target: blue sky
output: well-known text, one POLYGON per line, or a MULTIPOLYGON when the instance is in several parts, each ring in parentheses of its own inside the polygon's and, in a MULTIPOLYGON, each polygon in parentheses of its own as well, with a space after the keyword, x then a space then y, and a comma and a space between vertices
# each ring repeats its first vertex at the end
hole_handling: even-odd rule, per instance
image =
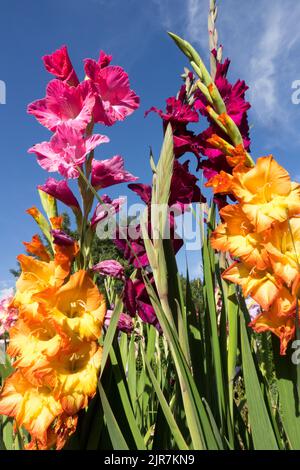
MULTIPOLYGON (((153 146, 156 156, 161 143, 161 122, 154 114, 144 120, 144 113, 152 104, 162 108, 165 98, 175 94, 180 83, 179 75, 187 64, 185 59, 165 33, 169 29, 191 40, 207 60, 207 12, 209 0, 51 0, 35 1, 1 0, 0 57, 0 80, 5 81, 7 89, 7 103, 0 106, 0 156, 1 160, 0 193, 1 226, 0 237, 0 291, 13 283, 8 269, 15 266, 15 256, 22 251, 22 241, 30 239, 36 228, 25 210, 38 202, 36 186, 43 183, 48 176, 36 163, 33 156, 27 154, 27 149, 36 143, 49 138, 49 133, 38 124, 33 117, 26 114, 26 104, 44 96, 46 84, 50 77, 43 68, 41 56, 67 43, 74 66, 83 79, 82 59, 89 57, 97 58, 100 48, 112 54, 114 63, 123 66, 130 76, 132 88, 141 96, 141 108, 123 123, 105 129, 98 127, 97 132, 108 135, 112 142, 98 149, 97 158, 108 158, 116 153, 124 156, 127 169, 139 177, 141 182, 148 182, 150 177, 148 161, 149 145, 153 146)), ((225 0, 220 0, 218 27, 220 40, 224 47, 224 55, 232 58, 231 79, 244 78, 251 87, 248 97, 253 105, 250 115, 253 143, 252 148, 254 157, 271 153, 289 170, 295 179, 300 180, 299 151, 300 139, 299 135, 300 107, 291 103, 292 82, 300 79, 300 32, 298 25, 300 18, 300 4, 290 0, 225 0)), ((195 254, 191 258, 191 273, 196 276, 199 263, 195 254)), ((129 194, 124 185, 110 192, 113 196, 129 194)), ((184 253, 180 258, 183 267, 184 253)))

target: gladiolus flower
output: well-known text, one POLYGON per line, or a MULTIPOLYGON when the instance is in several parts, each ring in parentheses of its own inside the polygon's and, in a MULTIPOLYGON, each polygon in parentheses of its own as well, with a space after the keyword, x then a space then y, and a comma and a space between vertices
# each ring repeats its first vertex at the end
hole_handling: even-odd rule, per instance
POLYGON ((56 245, 65 246, 73 246, 75 242, 74 239, 61 230, 59 229, 54 229, 51 231, 52 237, 53 235, 54 242, 56 245))
POLYGON ((112 55, 109 55, 105 53, 105 52, 101 50, 99 56, 98 63, 101 69, 102 68, 106 67, 111 64, 110 63, 112 60, 112 55))
POLYGON ((55 399, 51 390, 47 387, 43 387, 37 388, 25 379, 20 371, 17 371, 5 381, 0 397, 0 412, 1 414, 15 418, 16 422, 18 426, 24 426, 27 431, 31 434, 32 438, 40 440, 45 444, 47 440, 47 430, 53 422, 63 411, 60 402, 55 399))
POLYGON ((92 166, 92 172, 91 183, 97 190, 101 189, 118 184, 137 180, 138 178, 133 175, 124 169, 124 161, 121 156, 117 155, 109 159, 98 161, 93 159, 92 166))
POLYGON ((123 267, 118 261, 114 260, 106 260, 100 262, 94 266, 93 266, 92 270, 103 276, 110 276, 114 278, 121 279, 125 278, 124 277, 124 269, 123 267))
POLYGON ((199 116, 197 112, 189 105, 184 103, 181 99, 176 99, 175 97, 171 97, 166 100, 166 113, 155 107, 151 107, 147 112, 146 110, 145 116, 147 116, 150 112, 154 112, 158 114, 166 123, 182 123, 186 124, 191 122, 195 123, 199 121, 199 116))
POLYGON ((87 76, 91 81, 97 96, 94 111, 94 121, 102 123, 109 126, 113 125, 116 121, 122 121, 136 110, 139 106, 140 101, 138 96, 130 88, 128 75, 121 67, 108 65, 104 67, 102 62, 98 63, 94 60, 90 59, 85 59, 85 71, 87 76))
POLYGON ((46 70, 61 80, 65 81, 67 83, 72 86, 78 86, 79 81, 70 60, 66 46, 62 46, 61 48, 57 50, 52 54, 43 56, 42 60, 43 60, 46 70))
POLYGON ((87 137, 84 136, 83 132, 73 128, 70 124, 61 124, 49 142, 43 142, 34 146, 27 151, 30 153, 36 153, 39 165, 48 172, 58 172, 63 176, 67 178, 78 178, 79 174, 76 167, 83 164, 87 155, 99 145, 109 141, 108 137, 97 134, 87 137))
POLYGON ((66 180, 59 181, 53 178, 48 178, 45 184, 38 186, 38 188, 51 196, 67 205, 69 207, 75 210, 79 209, 79 204, 76 198, 69 187, 66 180))
POLYGON ((216 174, 210 178, 208 182, 205 185, 205 187, 212 187, 214 192, 214 194, 227 194, 231 192, 232 180, 233 176, 223 171, 219 172, 221 173, 216 174))
POLYGON ((229 205, 220 210, 220 215, 225 223, 219 225, 212 235, 211 242, 213 248, 220 251, 229 251, 234 258, 239 258, 249 265, 251 266, 255 266, 259 269, 265 269, 269 263, 268 257, 262 244, 264 240, 263 235, 258 234, 255 230, 254 226, 249 221, 239 205, 229 205))
POLYGON ((268 233, 268 242, 264 245, 269 257, 272 268, 275 274, 283 280, 289 288, 292 284, 300 270, 299 266, 300 246, 300 218, 294 217, 282 223, 273 224, 273 225, 268 233))
POLYGON ((243 167, 238 167, 233 171, 232 191, 236 198, 243 203, 242 209, 256 228, 259 233, 269 228, 274 221, 283 222, 292 216, 300 213, 300 185, 296 183, 292 183, 288 172, 275 161, 272 156, 259 158, 254 168, 250 169, 243 167))
POLYGON ((43 305, 45 312, 51 312, 51 315, 58 324, 66 327, 78 334, 82 338, 89 340, 96 340, 100 337, 103 317, 104 317, 105 303, 97 287, 88 276, 87 272, 81 270, 72 275, 68 282, 54 292, 52 289, 41 290, 34 295, 33 299, 43 305))
MULTIPOLYGON (((132 318, 129 314, 121 313, 118 323, 117 328, 118 330, 123 332, 129 334, 133 331, 134 327, 132 318)), ((105 317, 104 325, 107 329, 109 327, 113 313, 113 310, 107 310, 105 317)))
POLYGON ((296 310, 295 305, 295 299, 284 286, 277 298, 269 309, 263 312, 251 322, 250 326, 258 333, 269 331, 273 332, 280 340, 280 354, 285 356, 287 347, 289 342, 295 335, 296 310))
POLYGON ((16 321, 18 317, 18 309, 14 307, 13 306, 13 296, 14 295, 10 294, 0 300, 0 336, 4 335, 5 333, 9 331, 16 321))
POLYGON ((65 83, 59 80, 51 80, 47 87, 45 98, 35 101, 28 106, 27 112, 35 117, 40 123, 51 131, 55 131, 59 125, 66 123, 71 125, 75 129, 84 131, 91 120, 95 103, 95 98, 91 89, 89 82, 85 81, 81 83, 76 87, 71 87, 65 83))
POLYGON ((120 210, 122 206, 125 202, 125 198, 121 197, 113 200, 106 195, 101 196, 102 203, 97 204, 96 208, 91 220, 91 226, 93 227, 97 224, 101 222, 105 223, 110 218, 115 216, 120 210))
POLYGON ((49 253, 43 244, 39 235, 34 235, 32 238, 31 242, 23 242, 24 245, 26 249, 27 253, 37 256, 40 260, 48 262, 50 259, 49 253))
MULTIPOLYGON (((0 394, 0 413, 14 418, 18 427, 22 426, 30 433, 31 439, 27 449, 61 449, 76 428, 78 411, 87 406, 89 401, 96 393, 102 350, 98 343, 105 315, 105 302, 97 287, 85 271, 80 271, 72 275, 63 286, 64 280, 70 273, 70 268, 63 278, 57 279, 56 268, 59 262, 65 262, 66 252, 70 251, 70 246, 56 246, 55 260, 47 263, 22 255, 20 258, 22 274, 17 283, 17 292, 12 304, 20 307, 20 317, 10 331, 10 340, 7 352, 14 360, 14 372, 5 382, 0 394), (32 305, 35 305, 35 314, 32 315, 32 305)), ((73 241, 73 255, 77 246, 73 241)))
MULTIPOLYGON (((158 331, 162 331, 158 321, 155 311, 152 305, 145 285, 143 281, 139 279, 135 279, 133 282, 131 279, 127 279, 124 290, 124 303, 130 315, 134 317, 137 313, 143 321, 152 325, 158 329, 158 331)), ((154 277, 150 278, 150 282, 153 283, 153 278, 154 277)))
POLYGON ((272 304, 278 296, 283 285, 282 281, 274 276, 271 272, 265 271, 260 271, 254 267, 251 269, 243 263, 236 262, 225 270, 222 276, 225 279, 241 286, 245 297, 250 296, 265 310, 269 309, 272 304))
MULTIPOLYGON (((238 80, 233 86, 227 79, 227 75, 230 62, 227 58, 223 64, 219 63, 218 62, 215 80, 215 84, 218 89, 225 104, 227 113, 237 126, 238 127, 243 138, 243 147, 248 151, 250 146, 249 131, 249 127, 247 113, 251 106, 245 99, 245 94, 248 88, 244 81, 238 80)), ((216 150, 214 146, 211 149, 211 144, 208 139, 209 135, 215 134, 220 135, 220 129, 213 121, 211 127, 202 133, 200 136, 202 140, 204 153, 209 158, 213 158, 223 154, 221 150, 216 150)), ((195 107, 200 110, 201 113, 210 119, 207 108, 208 102, 206 98, 199 89, 196 93, 196 98, 195 107)))

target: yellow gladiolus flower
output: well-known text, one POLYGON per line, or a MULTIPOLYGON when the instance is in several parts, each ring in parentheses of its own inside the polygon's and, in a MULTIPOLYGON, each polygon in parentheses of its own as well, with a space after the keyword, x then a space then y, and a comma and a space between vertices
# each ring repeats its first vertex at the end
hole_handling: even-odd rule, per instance
POLYGON ((60 325, 79 335, 82 339, 91 340, 98 340, 100 336, 106 310, 105 302, 97 287, 92 281, 86 271, 81 270, 72 275, 67 283, 54 292, 51 289, 40 292, 34 295, 34 299, 42 304, 46 312, 60 325))

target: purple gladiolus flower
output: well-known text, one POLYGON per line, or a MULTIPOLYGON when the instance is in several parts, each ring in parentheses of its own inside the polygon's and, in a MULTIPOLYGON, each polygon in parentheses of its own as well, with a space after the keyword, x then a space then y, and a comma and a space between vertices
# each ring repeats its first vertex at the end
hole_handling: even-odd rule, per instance
MULTIPOLYGON (((126 333, 129 334, 133 331, 134 327, 132 317, 129 315, 125 313, 121 313, 118 323, 117 328, 118 330, 126 333)), ((107 310, 104 321, 104 325, 107 329, 108 328, 112 318, 113 310, 107 310)))
POLYGON ((114 260, 106 260, 101 262, 100 262, 93 267, 92 270, 103 276, 110 276, 119 279, 123 279, 124 277, 124 269, 123 267, 118 261, 114 260))
POLYGON ((54 239, 54 244, 56 244, 60 246, 72 246, 74 243, 74 239, 68 235, 63 231, 61 230, 55 229, 50 231, 54 239))

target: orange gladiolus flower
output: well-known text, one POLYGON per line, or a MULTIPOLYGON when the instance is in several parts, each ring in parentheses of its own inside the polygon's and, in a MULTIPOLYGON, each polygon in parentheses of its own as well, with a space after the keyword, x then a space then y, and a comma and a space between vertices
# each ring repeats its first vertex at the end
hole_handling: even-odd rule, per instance
POLYGON ((240 205, 228 205, 219 212, 224 222, 223 224, 219 225, 212 235, 211 242, 213 248, 220 251, 229 251, 231 255, 242 260, 249 265, 254 266, 263 271, 269 264, 268 258, 262 243, 264 239, 262 235, 255 232, 255 228, 250 222, 242 210, 240 205))
POLYGON ((222 276, 225 279, 241 286, 245 297, 250 296, 265 310, 269 309, 272 304, 278 296, 282 287, 282 281, 274 276, 271 272, 265 271, 259 271, 258 269, 249 267, 243 263, 236 262, 225 270, 222 276))
POLYGON ((69 281, 55 292, 47 290, 38 293, 34 295, 34 299, 42 304, 45 312, 49 315, 60 325, 76 333, 82 338, 89 340, 97 340, 100 336, 102 326, 106 308, 104 300, 97 287, 92 281, 86 271, 78 271, 70 277, 69 281))
POLYGON ((23 242, 24 245, 26 249, 27 253, 37 256, 41 260, 47 262, 51 261, 50 260, 50 256, 46 248, 42 242, 40 237, 38 236, 40 235, 34 235, 32 238, 31 242, 23 242))
POLYGON ((231 192, 231 183, 233 176, 228 173, 221 171, 221 172, 215 175, 206 183, 205 182, 205 187, 212 187, 214 192, 214 194, 227 194, 231 192))
POLYGON ((296 183, 292 183, 290 179, 289 173, 274 160, 272 156, 259 158, 254 168, 250 169, 240 166, 233 171, 232 192, 242 204, 242 208, 250 221, 255 227, 257 232, 261 232, 269 228, 274 221, 282 222, 295 215, 300 213, 300 185, 296 183))
POLYGON ((7 353, 14 359, 15 372, 6 380, 0 394, 0 413, 14 418, 18 426, 23 426, 32 436, 27 449, 37 449, 62 448, 69 437, 76 429, 77 413, 88 405, 89 401, 96 393, 102 353, 102 349, 98 344, 106 311, 105 301, 86 271, 80 271, 70 276, 71 262, 78 249, 78 244, 66 247, 56 247, 55 259, 47 263, 24 255, 19 256, 22 272, 17 284, 17 289, 14 304, 18 306, 20 314, 15 326, 10 330, 10 341, 7 353))
POLYGON ((265 248, 268 252, 273 271, 278 276, 290 287, 295 280, 300 271, 299 265, 300 259, 300 217, 294 217, 289 220, 282 223, 274 224, 269 233, 270 241, 265 244, 265 248))
POLYGON ((289 291, 289 290, 283 287, 280 292, 277 298, 269 309, 261 314, 251 322, 250 326, 258 333, 268 331, 270 331, 276 335, 280 340, 280 354, 285 355, 289 341, 295 336, 295 329, 296 313, 295 300, 289 291))
POLYGON ((62 227, 63 223, 63 217, 61 216, 57 216, 59 217, 54 217, 50 218, 50 222, 53 229, 58 229, 59 231, 62 227))
POLYGON ((223 139, 217 134, 214 134, 206 141, 214 147, 220 150, 226 157, 228 164, 232 167, 234 167, 241 163, 245 163, 247 159, 246 152, 242 144, 240 144, 235 147, 227 142, 227 141, 223 139))

